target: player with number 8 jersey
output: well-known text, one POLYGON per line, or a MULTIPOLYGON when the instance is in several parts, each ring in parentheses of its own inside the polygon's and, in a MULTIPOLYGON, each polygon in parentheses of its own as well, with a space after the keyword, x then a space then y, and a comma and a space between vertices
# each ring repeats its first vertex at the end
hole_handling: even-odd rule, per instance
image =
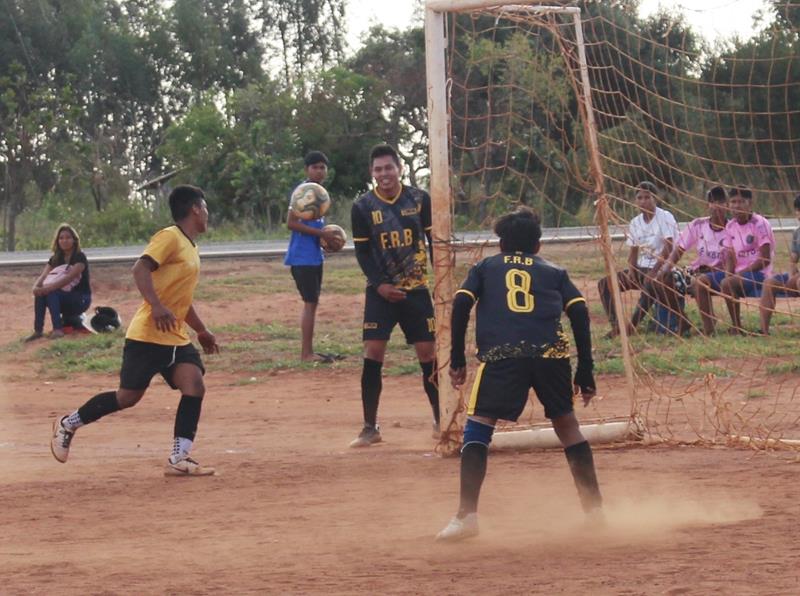
POLYGON ((500 254, 486 258, 473 267, 454 298, 452 311, 450 376, 454 387, 462 386, 466 379, 465 336, 471 309, 477 303, 476 326, 479 366, 469 400, 461 456, 461 500, 458 513, 437 536, 438 540, 459 540, 478 535, 477 501, 486 471, 488 450, 497 419, 516 421, 527 403, 529 390, 533 388, 562 444, 584 509, 594 519, 601 515, 601 500, 590 446, 583 436, 573 410, 573 391, 580 391, 587 405, 595 393, 589 316, 585 301, 564 270, 539 257, 541 228, 538 216, 528 208, 520 208, 497 219, 494 230, 500 239, 500 254), (570 378, 569 343, 561 327, 562 312, 569 316, 578 353, 578 366, 574 381, 570 378))

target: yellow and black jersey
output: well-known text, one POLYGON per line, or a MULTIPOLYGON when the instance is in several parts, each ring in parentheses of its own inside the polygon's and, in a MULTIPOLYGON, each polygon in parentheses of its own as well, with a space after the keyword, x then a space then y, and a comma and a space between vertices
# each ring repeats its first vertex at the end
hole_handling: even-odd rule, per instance
POLYGON ((565 270, 535 255, 522 253, 502 253, 483 260, 471 268, 465 281, 457 293, 464 293, 477 302, 476 321, 476 338, 478 349, 478 359, 486 363, 511 358, 535 357, 554 358, 569 358, 569 342, 561 327, 561 314, 571 305, 584 300, 565 270))
POLYGON ((152 308, 148 302, 144 301, 135 314, 127 330, 126 338, 138 341, 173 346, 179 346, 191 343, 185 319, 193 300, 193 293, 199 279, 200 261, 198 247, 176 224, 159 231, 151 239, 141 256, 150 260, 158 266, 152 273, 152 279, 155 291, 163 305, 173 313, 178 323, 168 332, 158 330, 152 317, 152 308))
POLYGON ((369 243, 370 253, 381 274, 381 283, 389 283, 401 289, 410 290, 427 286, 427 258, 425 240, 425 233, 431 230, 431 200, 428 193, 413 187, 403 186, 397 196, 390 198, 381 197, 376 191, 370 191, 362 195, 354 202, 351 212, 353 239, 355 243, 369 243))

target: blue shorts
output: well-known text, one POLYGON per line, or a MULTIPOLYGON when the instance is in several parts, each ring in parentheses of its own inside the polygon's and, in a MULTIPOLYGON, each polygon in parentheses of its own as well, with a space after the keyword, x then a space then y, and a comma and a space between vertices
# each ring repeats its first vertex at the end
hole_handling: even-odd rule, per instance
POLYGON ((736 274, 741 280, 744 291, 744 295, 747 297, 760 297, 762 292, 763 283, 765 279, 764 273, 761 271, 756 271, 754 272, 744 272, 736 274))
POLYGON ((713 271, 708 273, 698 274, 697 277, 704 276, 709 280, 709 284, 712 289, 718 292, 722 289, 720 285, 726 275, 725 271, 713 271))
MULTIPOLYGON (((795 297, 799 294, 798 290, 792 289, 780 289, 775 292, 775 297, 795 297)), ((786 286, 792 276, 788 273, 783 273, 779 274, 775 274, 772 278, 778 281, 782 286, 786 286)))

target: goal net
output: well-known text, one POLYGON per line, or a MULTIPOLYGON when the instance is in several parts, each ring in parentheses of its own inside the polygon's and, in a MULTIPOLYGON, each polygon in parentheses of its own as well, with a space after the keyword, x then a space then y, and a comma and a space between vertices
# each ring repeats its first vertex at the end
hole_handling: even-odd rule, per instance
MULTIPOLYGON (((493 218, 523 203, 539 211, 545 230, 541 255, 566 268, 589 302, 599 397, 585 410, 578 406, 580 420, 641 419, 647 439, 673 443, 732 444, 764 448, 794 448, 800 438, 800 356, 796 348, 800 337, 799 298, 777 297, 768 336, 760 335, 762 301, 757 295, 736 300, 741 313, 741 330, 734 328, 724 297, 712 294, 714 334, 705 334, 698 305, 692 294, 673 293, 657 279, 643 290, 620 291, 619 283, 609 283, 608 292, 618 298, 620 320, 642 319, 634 331, 614 335, 599 295, 598 282, 630 267, 629 222, 638 215, 637 186, 647 180, 658 189, 658 207, 672 214, 682 231, 691 220, 709 215, 708 189, 743 185, 752 191, 752 210, 768 219, 774 232, 773 274, 791 272, 792 231, 797 227, 792 200, 800 191, 800 3, 775 2, 752 39, 712 46, 679 17, 661 14, 645 19, 636 16, 636 2, 521 2, 488 8, 482 0, 428 0, 426 25, 431 127, 432 192, 436 211, 449 220, 435 222, 439 356, 446 358, 449 341, 448 301, 471 264, 497 250, 487 234, 493 218), (690 328, 679 329, 676 308, 686 314, 690 328)), ((446 414, 457 421, 463 407, 463 395, 450 395, 446 414)), ((527 410, 520 423, 544 423, 540 405, 527 410)), ((459 440, 456 421, 442 444, 445 451, 459 440)), ((695 260, 695 248, 688 248, 677 266, 686 268, 695 260)))

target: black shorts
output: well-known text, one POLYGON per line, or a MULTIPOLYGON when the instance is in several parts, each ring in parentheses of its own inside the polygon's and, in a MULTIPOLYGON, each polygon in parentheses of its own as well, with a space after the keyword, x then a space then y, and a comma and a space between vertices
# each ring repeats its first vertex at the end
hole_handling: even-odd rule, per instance
POLYGON ((408 291, 405 299, 399 302, 394 303, 384 300, 372 286, 368 286, 366 292, 363 329, 363 340, 389 340, 394 327, 399 323, 408 344, 434 340, 434 314, 432 301, 429 291, 425 288, 408 291))
POLYGON ((120 373, 120 387, 124 389, 142 390, 148 387, 153 376, 160 373, 172 389, 178 389, 171 380, 175 365, 183 363, 190 363, 198 367, 204 376, 205 370, 199 351, 190 343, 182 346, 169 346, 134 340, 126 339, 124 344, 122 365, 120 373))
POLYGON ((291 266, 291 273, 303 301, 309 303, 318 303, 320 294, 323 274, 323 265, 311 266, 291 266))
POLYGON ((549 419, 557 418, 573 411, 573 391, 569 358, 550 358, 532 357, 530 358, 512 358, 481 364, 476 375, 467 409, 467 414, 512 421, 517 421, 527 403, 529 390, 533 388, 540 403, 544 406, 545 416, 549 419))

